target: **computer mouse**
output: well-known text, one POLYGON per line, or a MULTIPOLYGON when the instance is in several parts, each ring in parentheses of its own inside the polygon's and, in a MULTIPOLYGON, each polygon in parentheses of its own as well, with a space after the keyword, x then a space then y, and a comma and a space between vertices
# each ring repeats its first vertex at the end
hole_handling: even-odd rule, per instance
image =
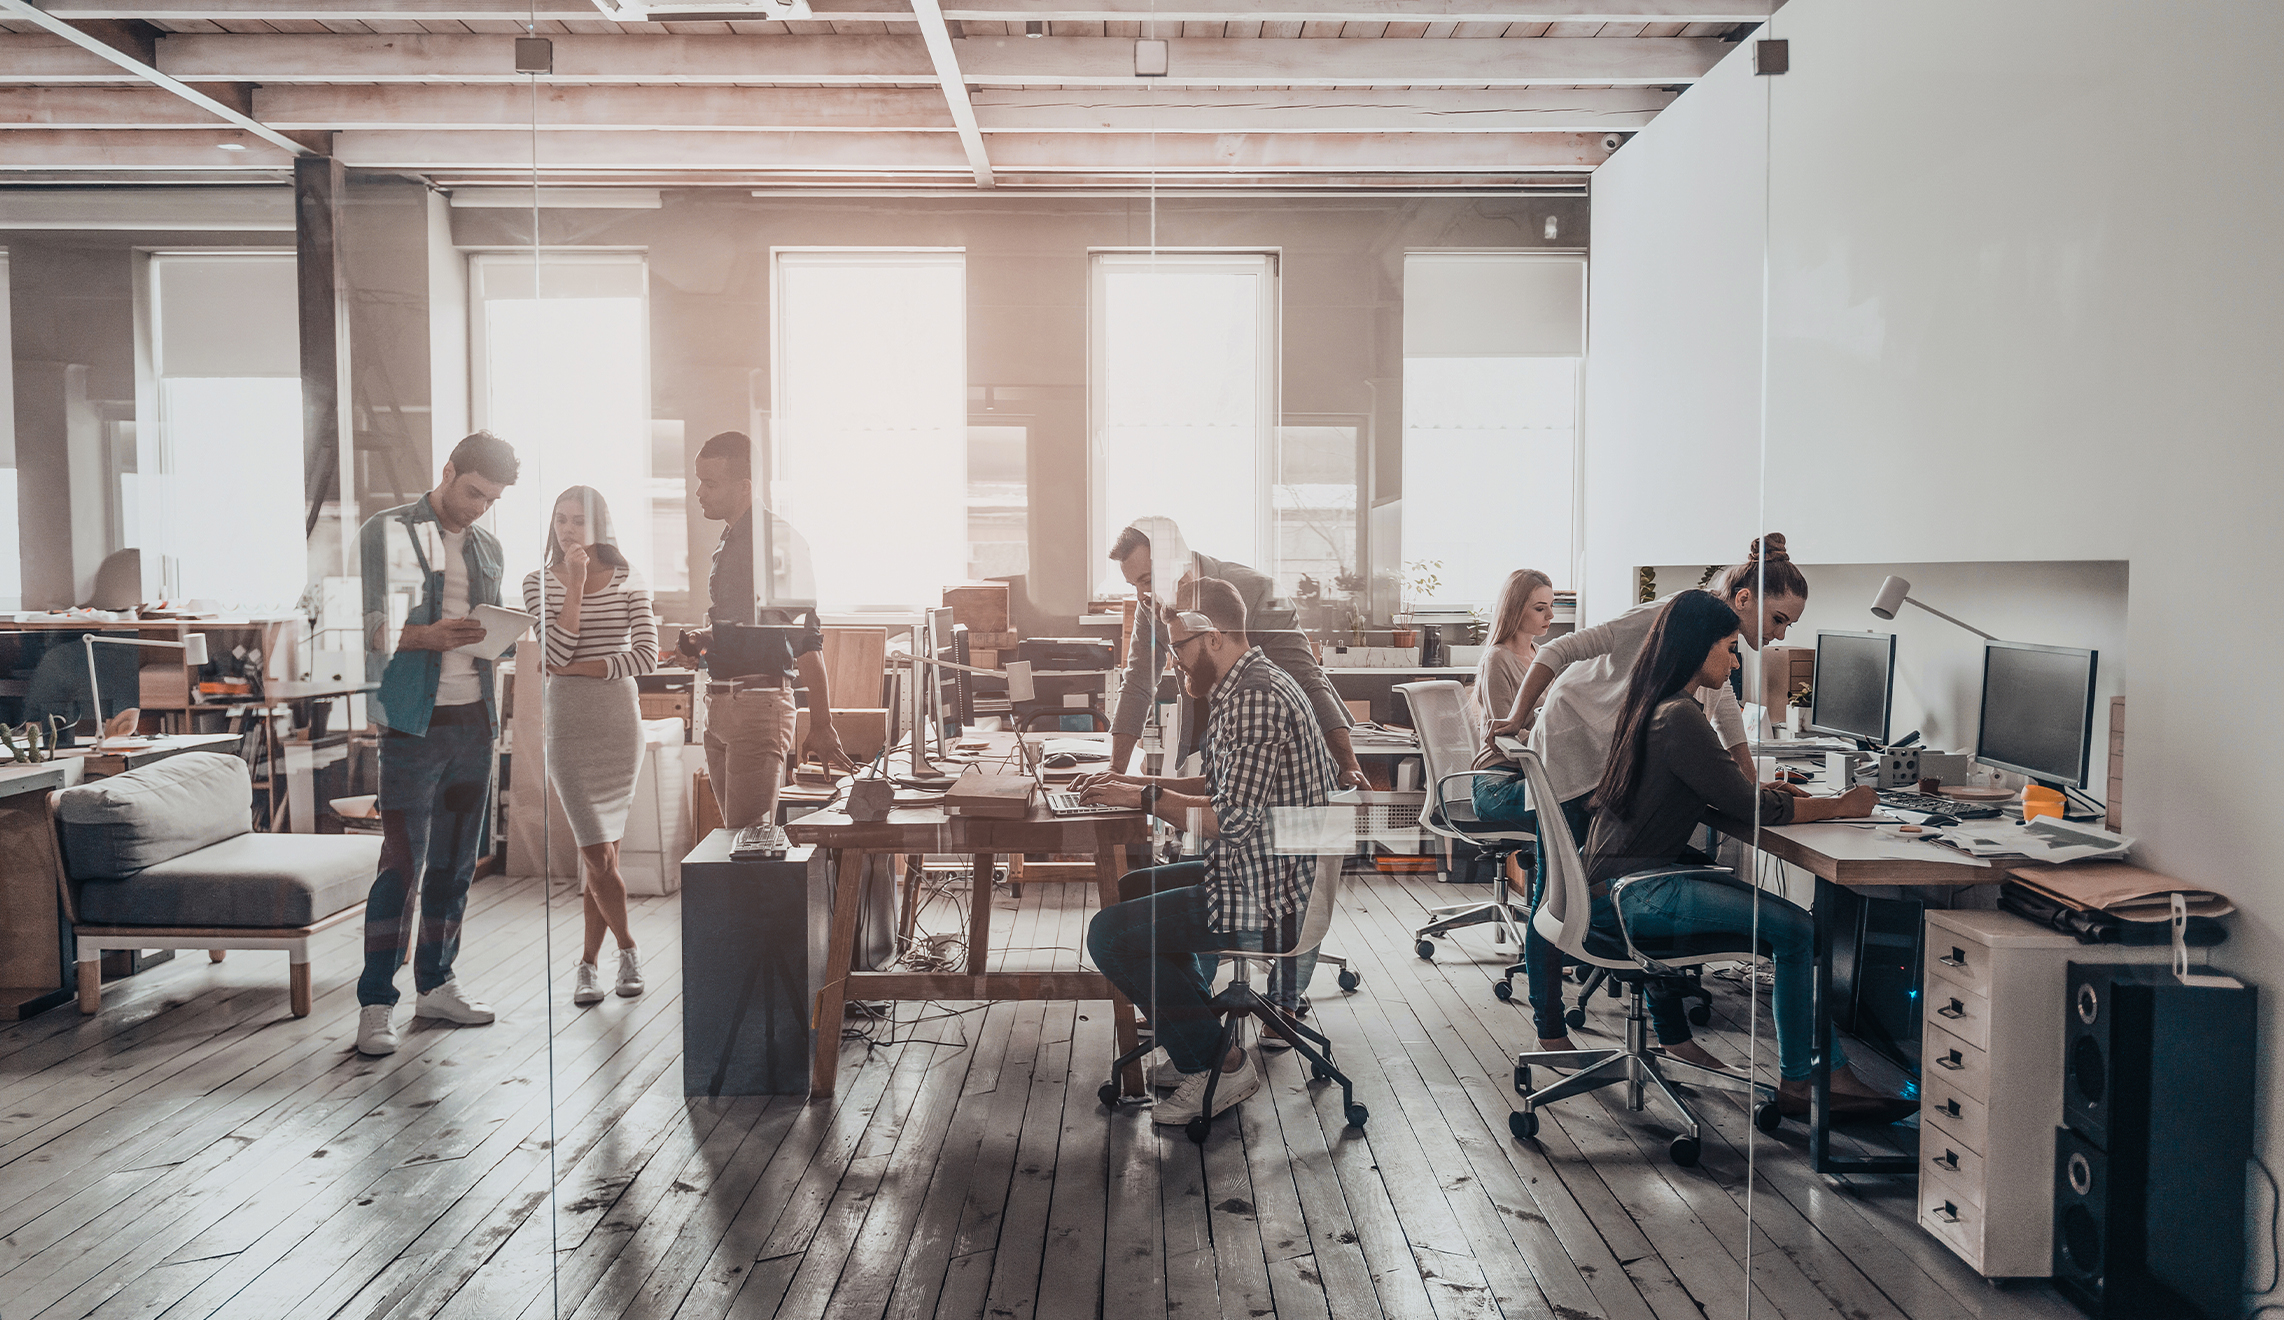
POLYGON ((1069 753, 1055 753, 1045 757, 1042 763, 1045 767, 1052 769, 1065 769, 1074 767, 1079 764, 1079 759, 1076 755, 1069 753))
POLYGON ((1930 814, 1923 818, 1921 824, 1928 828, 1947 828, 1961 824, 1960 818, 1942 814, 1930 814))

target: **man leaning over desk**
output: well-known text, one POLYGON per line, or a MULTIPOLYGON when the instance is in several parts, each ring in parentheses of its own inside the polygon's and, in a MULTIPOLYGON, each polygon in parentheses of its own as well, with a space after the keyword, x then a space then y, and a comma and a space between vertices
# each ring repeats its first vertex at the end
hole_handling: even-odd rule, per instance
POLYGON ((1141 731, 1156 700, 1157 683, 1168 659, 1168 640, 1158 623, 1155 590, 1158 566, 1179 576, 1175 589, 1204 577, 1219 580, 1233 588, 1247 613, 1248 635, 1267 661, 1293 678, 1313 716, 1313 723, 1339 769, 1342 785, 1358 788, 1370 786, 1352 747, 1349 711, 1318 664, 1288 602, 1274 599, 1274 580, 1250 567, 1189 552, 1171 518, 1143 518, 1122 530, 1109 554, 1137 595, 1135 619, 1112 726, 1111 768, 1123 772, 1129 765, 1141 731))
POLYGON ((803 753, 836 770, 853 770, 830 717, 831 702, 814 610, 814 581, 807 569, 805 545, 788 522, 768 510, 768 545, 756 549, 751 440, 734 430, 710 437, 695 460, 698 500, 704 517, 727 524, 713 554, 708 580, 708 629, 684 631, 677 644, 678 653, 693 660, 707 656, 715 629, 734 624, 798 625, 805 612, 810 625, 791 641, 774 672, 707 681, 705 745, 710 783, 724 824, 732 830, 775 820, 785 762, 794 749, 796 721, 795 686, 806 690, 811 717, 803 753), (759 553, 768 554, 769 606, 762 606, 757 588, 759 553))

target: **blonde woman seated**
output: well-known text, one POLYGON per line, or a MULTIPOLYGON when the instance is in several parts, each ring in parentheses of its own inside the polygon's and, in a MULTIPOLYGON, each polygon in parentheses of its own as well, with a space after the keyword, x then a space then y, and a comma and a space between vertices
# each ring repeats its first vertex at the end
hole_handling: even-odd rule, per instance
POLYGON ((657 618, 649 592, 617 547, 607 506, 597 491, 578 485, 564 492, 553 507, 546 568, 529 574, 524 583, 525 609, 539 618, 545 651, 544 754, 547 777, 561 802, 584 866, 585 939, 572 1002, 590 1005, 604 998, 597 962, 606 928, 617 941, 616 994, 631 997, 644 991, 618 855, 644 748, 634 676, 657 669, 657 618))

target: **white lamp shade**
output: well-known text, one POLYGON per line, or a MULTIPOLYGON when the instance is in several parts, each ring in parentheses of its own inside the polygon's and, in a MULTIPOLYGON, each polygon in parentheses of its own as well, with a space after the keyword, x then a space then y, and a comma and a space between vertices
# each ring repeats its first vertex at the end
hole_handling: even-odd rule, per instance
POLYGON ((1890 574, 1883 582, 1871 607, 1871 613, 1882 619, 1893 619, 1905 601, 1911 585, 1907 580, 1890 574))
POLYGON ((185 646, 185 657, 187 664, 194 667, 203 666, 209 662, 208 638, 206 634, 201 632, 192 632, 187 635, 185 646))

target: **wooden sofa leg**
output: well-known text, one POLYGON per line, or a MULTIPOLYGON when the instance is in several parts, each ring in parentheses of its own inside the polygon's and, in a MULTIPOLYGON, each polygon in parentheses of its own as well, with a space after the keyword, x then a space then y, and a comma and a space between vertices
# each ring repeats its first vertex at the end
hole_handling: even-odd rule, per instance
POLYGON ((292 1016, 298 1017, 308 1017, 312 1009, 312 987, 310 963, 297 961, 290 965, 290 1000, 292 1016))
POLYGON ((222 949, 209 949, 210 962, 218 964, 224 962, 227 951, 222 949))
POLYGON ((93 1015, 101 1010, 101 963, 99 959, 83 961, 77 963, 80 1011, 85 1015, 93 1015))

